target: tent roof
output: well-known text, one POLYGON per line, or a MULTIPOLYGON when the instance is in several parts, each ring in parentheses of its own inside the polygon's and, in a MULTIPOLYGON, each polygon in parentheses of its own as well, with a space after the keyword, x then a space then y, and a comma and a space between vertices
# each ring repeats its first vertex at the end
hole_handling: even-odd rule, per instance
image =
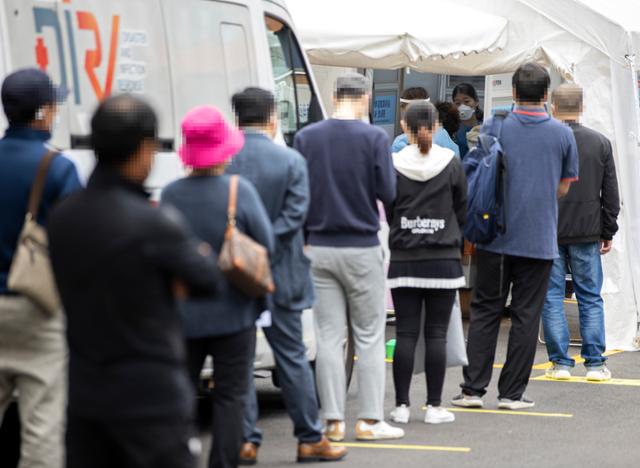
POLYGON ((518 0, 523 4, 583 41, 605 54, 615 61, 624 61, 626 55, 640 54, 640 2, 636 0, 618 0, 606 2, 601 0, 518 0))
POLYGON ((431 0, 427 2, 412 0, 326 0, 319 2, 304 0, 286 0, 303 44, 313 64, 388 69, 405 67, 436 73, 461 74, 488 74, 512 71, 524 60, 540 60, 555 65, 563 75, 571 74, 571 67, 582 60, 591 48, 622 65, 627 65, 626 55, 636 55, 637 64, 640 68, 640 0, 618 0, 606 2, 599 0, 431 0))
POLYGON ((447 57, 455 57, 498 50, 505 46, 507 37, 507 20, 499 16, 486 13, 445 0, 431 0, 427 2, 418 2, 414 0, 324 0, 320 2, 310 2, 306 0, 288 0, 287 5, 296 25, 303 46, 314 63, 321 64, 354 67, 381 68, 419 67, 422 61, 447 57))

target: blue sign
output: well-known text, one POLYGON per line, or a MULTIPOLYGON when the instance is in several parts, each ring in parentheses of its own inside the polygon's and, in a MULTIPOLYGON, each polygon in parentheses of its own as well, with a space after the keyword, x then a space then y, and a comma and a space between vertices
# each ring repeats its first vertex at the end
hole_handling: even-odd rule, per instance
POLYGON ((374 97, 373 108, 373 123, 377 125, 395 125, 396 119, 396 110, 397 108, 395 95, 390 94, 388 95, 377 95, 374 97))

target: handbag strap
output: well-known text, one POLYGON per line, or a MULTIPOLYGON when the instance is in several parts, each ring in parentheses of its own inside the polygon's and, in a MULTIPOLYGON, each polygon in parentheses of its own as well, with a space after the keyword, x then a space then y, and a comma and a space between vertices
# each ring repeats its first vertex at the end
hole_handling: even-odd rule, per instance
POLYGON ((40 162, 31 189, 28 203, 27 216, 30 219, 36 220, 45 185, 46 179, 50 165, 54 157, 57 156, 57 152, 52 150, 48 150, 40 162))
POLYGON ((227 228, 235 227, 236 223, 237 201, 237 196, 239 175, 232 175, 230 178, 229 195, 228 208, 227 213, 228 217, 227 228))

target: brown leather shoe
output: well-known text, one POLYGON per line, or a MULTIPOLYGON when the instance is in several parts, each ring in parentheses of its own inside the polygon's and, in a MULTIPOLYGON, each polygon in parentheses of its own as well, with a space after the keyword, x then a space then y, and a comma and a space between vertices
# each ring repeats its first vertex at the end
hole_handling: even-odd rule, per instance
POLYGON ((253 443, 244 442, 241 447, 239 459, 239 465, 245 466, 249 466, 257 464, 257 457, 259 446, 253 443))
POLYGON ((331 461, 338 461, 344 458, 347 453, 347 449, 344 447, 338 447, 332 446, 329 440, 324 435, 318 443, 300 443, 298 446, 298 451, 297 462, 302 463, 308 462, 331 461))

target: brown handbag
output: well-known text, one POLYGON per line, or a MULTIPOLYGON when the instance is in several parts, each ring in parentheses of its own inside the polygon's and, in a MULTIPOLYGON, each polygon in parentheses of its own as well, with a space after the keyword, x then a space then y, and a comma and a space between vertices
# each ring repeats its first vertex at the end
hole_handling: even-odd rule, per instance
POLYGON ((49 315, 54 315, 60 311, 61 305, 49 257, 47 233, 44 228, 37 224, 38 209, 41 201, 47 174, 51 162, 57 153, 49 150, 40 163, 31 189, 25 221, 18 242, 8 277, 8 288, 30 299, 49 315))
POLYGON ((237 198, 239 176, 233 175, 230 179, 228 210, 228 217, 224 240, 218 260, 218 264, 221 270, 232 284, 246 295, 253 297, 260 297, 276 291, 272 277, 268 253, 267 249, 237 229, 236 224, 237 198))

